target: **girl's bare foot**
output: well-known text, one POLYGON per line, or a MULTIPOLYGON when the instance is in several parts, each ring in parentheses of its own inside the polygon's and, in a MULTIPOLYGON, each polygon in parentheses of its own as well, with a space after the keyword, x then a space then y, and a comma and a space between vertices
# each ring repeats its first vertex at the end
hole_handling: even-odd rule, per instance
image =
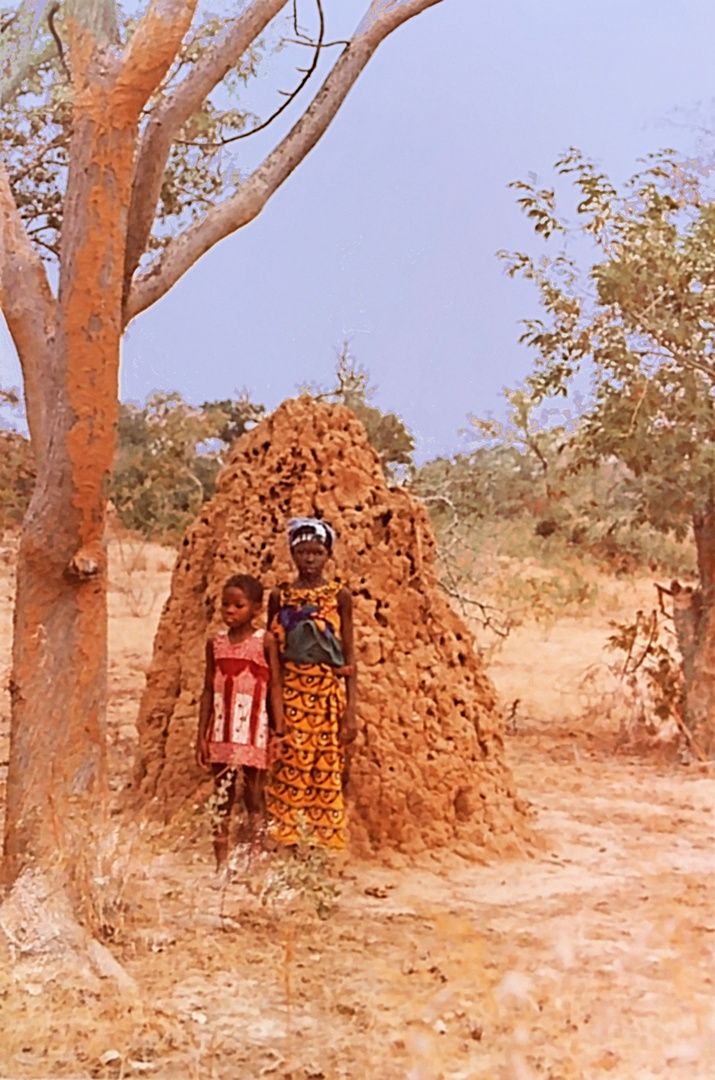
POLYGON ((225 864, 217 869, 209 883, 210 887, 215 890, 223 890, 229 883, 230 878, 228 866, 225 864))

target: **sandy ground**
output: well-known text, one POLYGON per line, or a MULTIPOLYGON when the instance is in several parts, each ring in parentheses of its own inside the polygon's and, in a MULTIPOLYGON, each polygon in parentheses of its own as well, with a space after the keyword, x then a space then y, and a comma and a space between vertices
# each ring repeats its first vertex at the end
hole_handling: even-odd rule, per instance
MULTIPOLYGON (((521 859, 475 866, 447 857, 408 864, 397 856, 374 864, 263 863, 249 871, 237 860, 237 880, 222 890, 212 890, 207 816, 196 810, 169 829, 138 829, 123 821, 106 851, 104 894, 110 948, 136 982, 136 991, 121 992, 110 979, 93 985, 0 972, 0 1077, 156 1077, 401 1080, 587 1080, 591 1078, 712 1080, 715 1075, 713 848, 715 779, 706 767, 672 761, 666 753, 641 756, 618 744, 618 690, 600 652, 611 619, 652 602, 649 582, 601 582, 601 601, 584 615, 562 620, 549 631, 527 624, 491 659, 491 673, 508 707, 518 699, 506 749, 521 795, 531 802, 538 845, 521 859)), ((128 542, 112 550, 110 724, 117 787, 121 784, 135 743, 133 719, 172 562, 170 551, 128 542)), ((7 683, 10 636, 10 553, 0 564, 0 681, 7 683)), ((7 763, 7 696, 0 703, 0 762, 7 763)))

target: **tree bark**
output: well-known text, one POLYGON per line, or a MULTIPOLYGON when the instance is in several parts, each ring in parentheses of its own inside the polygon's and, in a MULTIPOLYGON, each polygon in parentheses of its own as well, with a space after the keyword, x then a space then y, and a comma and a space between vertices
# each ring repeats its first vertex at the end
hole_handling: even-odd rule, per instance
POLYGON ((110 88, 98 82, 86 95, 84 113, 75 119, 63 238, 57 329, 44 378, 53 391, 49 423, 48 451, 41 464, 36 489, 24 524, 19 553, 13 663, 11 743, 5 849, 12 878, 28 863, 39 862, 76 877, 91 822, 101 827, 106 785, 104 718, 107 656, 106 559, 103 542, 105 501, 114 448, 117 402, 123 248, 122 229, 131 173, 135 132, 112 115, 110 88))
POLYGON ((45 383, 49 367, 48 360, 55 334, 56 306, 44 268, 25 231, 13 197, 6 171, 0 163, 0 306, 22 363, 26 412, 31 441, 36 460, 40 463, 46 451, 49 432, 45 404, 50 399, 45 383))
POLYGON ((688 595, 685 602, 682 593, 676 598, 676 627, 684 663, 685 687, 685 719, 697 745, 706 757, 715 757, 715 505, 711 500, 704 511, 694 514, 693 521, 701 589, 688 595))

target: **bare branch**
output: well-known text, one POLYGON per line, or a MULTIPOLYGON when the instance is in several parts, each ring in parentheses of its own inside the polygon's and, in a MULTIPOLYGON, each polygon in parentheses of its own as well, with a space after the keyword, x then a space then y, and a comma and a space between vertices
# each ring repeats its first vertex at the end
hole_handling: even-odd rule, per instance
POLYGON ((234 195, 209 210, 204 218, 171 241, 144 273, 140 274, 131 287, 124 312, 125 325, 164 295, 202 255, 222 239, 255 219, 275 192, 318 142, 329 126, 356 80, 383 39, 404 22, 442 0, 374 0, 348 47, 342 53, 307 110, 286 136, 234 195))
MULTIPOLYGON (((293 44, 312 48, 316 48, 316 42, 308 38, 302 39, 294 38, 296 39, 286 38, 282 40, 284 44, 293 44)), ((345 39, 339 39, 329 42, 322 42, 320 46, 321 49, 325 49, 340 45, 346 46, 350 44, 349 40, 345 39)))
POLYGON ((48 433, 46 419, 49 395, 43 370, 49 345, 54 337, 56 313, 56 305, 42 261, 34 249, 24 229, 14 200, 5 168, 0 163, 0 306, 17 349, 22 370, 28 423, 33 446, 38 459, 43 456, 48 433))
MULTIPOLYGON (((277 91, 286 98, 279 107, 263 121, 249 130, 221 140, 216 143, 204 143, 200 145, 211 147, 221 147, 230 143, 247 138, 268 127, 285 111, 306 85, 316 70, 320 56, 321 50, 325 47, 323 42, 325 23, 321 0, 316 0, 319 17, 319 30, 317 40, 313 42, 307 39, 298 43, 311 46, 314 50, 314 55, 308 68, 298 70, 303 73, 303 77, 295 88, 291 92, 277 91)), ((347 41, 341 43, 347 45, 347 41)))
POLYGON ((465 615, 467 605, 478 609, 482 626, 491 630, 500 637, 507 638, 513 626, 508 617, 504 618, 502 613, 492 605, 486 604, 473 598, 456 588, 452 587, 441 581, 440 586, 447 595, 459 602, 465 615), (496 611, 503 623, 498 626, 493 616, 489 614, 489 610, 496 611))
POLYGON ((55 16, 60 11, 60 4, 54 0, 47 14, 47 22, 58 52, 58 56, 66 78, 70 83, 71 79, 71 74, 67 65, 65 57, 63 44, 54 22, 55 16))
POLYGON ((214 88, 237 62, 256 38, 285 5, 286 0, 254 0, 240 16, 231 22, 171 95, 152 112, 140 144, 130 205, 125 261, 125 297, 146 246, 153 224, 167 160, 176 134, 214 88))

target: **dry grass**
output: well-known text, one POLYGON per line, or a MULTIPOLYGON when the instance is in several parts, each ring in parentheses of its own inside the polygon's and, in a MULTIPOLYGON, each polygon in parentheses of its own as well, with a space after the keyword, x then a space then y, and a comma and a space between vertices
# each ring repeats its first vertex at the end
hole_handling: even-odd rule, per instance
MULTIPOLYGON (((273 1078, 287 1080, 592 1080, 709 1079, 715 1075, 715 1010, 713 994, 712 821, 715 781, 707 771, 612 753, 617 719, 593 714, 585 727, 581 677, 600 657, 609 619, 647 605, 651 586, 645 581, 612 584, 604 579, 588 613, 557 622, 549 631, 528 622, 513 632, 493 662, 492 673, 506 702, 521 699, 507 750, 520 793, 531 801, 544 845, 533 857, 478 867, 447 856, 409 864, 397 855, 371 865, 346 861, 328 871, 316 865, 297 875, 270 861, 221 891, 212 891, 210 840, 205 814, 196 811, 167 829, 134 827, 120 819, 103 855, 101 886, 107 942, 138 987, 122 994, 111 980, 76 983, 68 975, 47 981, 23 977, 9 966, 0 972, 0 1077, 273 1078), (315 898, 334 887, 341 893, 331 914, 321 919, 315 898)), ((112 758, 116 787, 122 785, 135 737, 133 720, 156 618, 169 578, 166 551, 146 546, 129 572, 117 556, 114 573, 142 575, 142 588, 158 591, 153 610, 135 615, 118 578, 111 599, 112 758)), ((0 656, 8 656, 9 630, 7 575, 0 579, 0 656)))

